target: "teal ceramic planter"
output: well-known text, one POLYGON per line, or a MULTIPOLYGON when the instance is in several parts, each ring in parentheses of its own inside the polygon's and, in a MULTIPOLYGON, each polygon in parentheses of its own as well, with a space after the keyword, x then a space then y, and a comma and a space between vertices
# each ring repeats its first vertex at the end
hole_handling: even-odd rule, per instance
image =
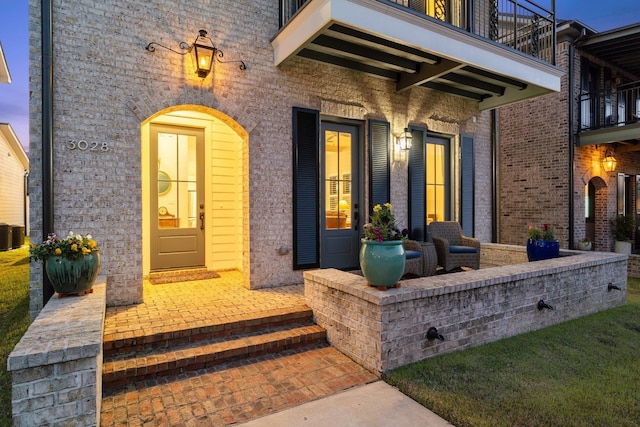
POLYGON ((61 294, 72 294, 85 292, 91 289, 96 279, 100 266, 100 256, 99 252, 95 252, 85 255, 76 260, 70 260, 64 257, 58 256, 51 256, 45 262, 45 271, 55 291, 61 294))
POLYGON ((359 255, 360 266, 364 276, 371 286, 380 287, 392 287, 396 285, 403 274, 406 260, 404 248, 401 240, 385 241, 380 242, 371 240, 361 239, 362 244, 359 255))

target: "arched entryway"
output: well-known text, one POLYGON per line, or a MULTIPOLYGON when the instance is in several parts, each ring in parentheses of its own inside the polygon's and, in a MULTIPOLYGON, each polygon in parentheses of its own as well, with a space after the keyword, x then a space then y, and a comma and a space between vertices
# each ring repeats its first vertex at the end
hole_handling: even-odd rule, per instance
POLYGON ((229 116, 211 108, 193 105, 182 105, 161 110, 143 122, 141 128, 141 152, 143 224, 143 274, 146 278, 152 272, 191 269, 203 269, 208 271, 237 270, 249 275, 248 220, 247 143, 247 132, 229 116))
POLYGON ((594 242, 594 250, 603 251, 610 251, 610 230, 607 211, 607 186, 604 180, 598 176, 594 176, 587 184, 585 190, 585 227, 586 235, 590 240, 594 242))

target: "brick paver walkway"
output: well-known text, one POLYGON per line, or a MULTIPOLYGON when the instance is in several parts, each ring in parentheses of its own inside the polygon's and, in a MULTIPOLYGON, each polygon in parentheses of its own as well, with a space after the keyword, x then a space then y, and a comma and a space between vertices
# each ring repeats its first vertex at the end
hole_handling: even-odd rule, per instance
MULTIPOLYGON (((247 421, 376 380, 375 376, 333 348, 325 345, 305 350, 292 350, 276 356, 269 355, 186 373, 171 377, 161 377, 144 381, 115 390, 105 390, 101 411, 101 426, 224 426, 247 421)), ((296 285, 266 290, 246 290, 240 285, 241 275, 236 272, 224 272, 219 279, 158 285, 144 284, 145 303, 133 306, 108 308, 105 320, 105 335, 136 336, 146 332, 172 331, 221 319, 235 320, 250 313, 304 305, 303 285, 296 285)))

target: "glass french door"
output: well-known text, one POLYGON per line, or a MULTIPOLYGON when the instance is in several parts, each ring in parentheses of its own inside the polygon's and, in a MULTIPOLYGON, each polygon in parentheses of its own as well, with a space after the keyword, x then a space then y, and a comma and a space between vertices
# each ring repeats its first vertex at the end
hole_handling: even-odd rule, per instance
POLYGON ((151 270, 163 270, 204 266, 205 225, 203 167, 204 133, 202 129, 163 125, 151 125, 150 129, 151 189, 150 205, 151 219, 151 270))
POLYGON ((323 184, 321 194, 321 244, 321 268, 353 268, 358 266, 359 240, 358 207, 358 128, 354 126, 331 123, 322 123, 323 168, 321 180, 323 184))

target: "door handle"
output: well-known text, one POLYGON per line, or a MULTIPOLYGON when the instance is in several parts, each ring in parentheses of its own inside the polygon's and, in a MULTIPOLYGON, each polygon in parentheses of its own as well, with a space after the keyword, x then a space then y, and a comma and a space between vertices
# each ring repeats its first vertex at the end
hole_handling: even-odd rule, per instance
POLYGON ((200 229, 203 230, 204 230, 204 220, 205 216, 204 212, 200 212, 199 218, 201 222, 200 229))
POLYGON ((354 230, 358 230, 359 212, 357 211, 355 211, 353 215, 354 221, 354 230))

